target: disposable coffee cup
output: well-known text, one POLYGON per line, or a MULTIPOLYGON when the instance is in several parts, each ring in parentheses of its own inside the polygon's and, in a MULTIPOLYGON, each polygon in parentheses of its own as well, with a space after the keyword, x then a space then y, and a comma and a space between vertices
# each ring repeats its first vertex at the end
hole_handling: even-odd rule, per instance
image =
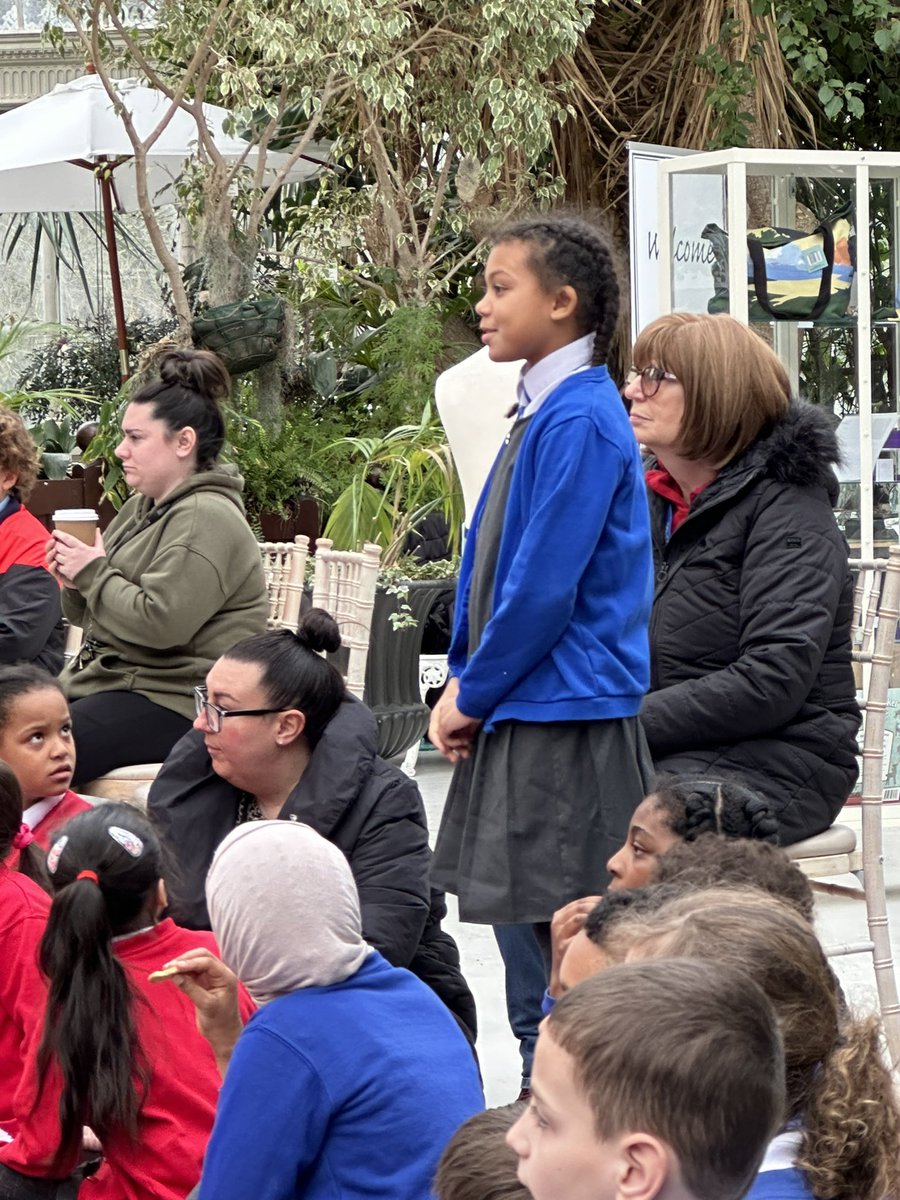
POLYGON ((70 534, 91 547, 95 544, 99 518, 98 513, 91 509, 64 509, 55 511, 52 518, 55 530, 70 534))

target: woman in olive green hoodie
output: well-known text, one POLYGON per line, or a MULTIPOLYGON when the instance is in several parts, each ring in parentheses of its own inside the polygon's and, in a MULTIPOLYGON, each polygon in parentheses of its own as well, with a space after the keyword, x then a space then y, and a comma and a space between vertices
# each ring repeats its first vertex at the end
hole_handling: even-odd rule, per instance
POLYGON ((164 760, 175 742, 192 726, 193 689, 220 655, 240 639, 265 629, 268 608, 260 550, 245 517, 241 497, 243 481, 234 469, 216 462, 225 437, 221 404, 231 384, 222 362, 210 352, 183 350, 165 354, 160 363, 160 381, 137 390, 124 414, 121 443, 116 450, 128 482, 136 492, 91 547, 57 530, 48 545, 48 563, 63 585, 63 612, 68 619, 85 630, 82 650, 61 675, 70 698, 78 762, 74 786, 123 765, 164 760))

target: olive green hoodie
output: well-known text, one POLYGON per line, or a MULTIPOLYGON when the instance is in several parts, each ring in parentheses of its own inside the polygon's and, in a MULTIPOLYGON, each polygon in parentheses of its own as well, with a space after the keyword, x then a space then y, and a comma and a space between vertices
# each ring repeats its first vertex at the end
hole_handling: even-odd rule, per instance
POLYGON ((84 628, 86 648, 64 669, 61 679, 72 700, 103 691, 133 691, 190 719, 195 715, 192 687, 201 683, 213 661, 242 638, 265 630, 268 607, 260 550, 245 517, 241 497, 244 482, 234 467, 224 466, 195 474, 181 484, 158 506, 140 494, 129 499, 104 533, 106 556, 93 560, 76 575, 77 590, 63 589, 63 611, 68 620, 84 628))

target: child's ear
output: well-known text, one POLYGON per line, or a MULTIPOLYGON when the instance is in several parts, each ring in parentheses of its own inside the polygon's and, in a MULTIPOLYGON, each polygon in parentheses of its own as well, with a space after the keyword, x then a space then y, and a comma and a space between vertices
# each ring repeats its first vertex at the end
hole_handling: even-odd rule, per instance
POLYGON ((558 321, 570 319, 575 315, 578 305, 578 298, 577 293, 571 285, 565 285, 556 291, 550 318, 558 321))
POLYGON ((164 880, 160 879, 157 886, 156 907, 156 915, 158 918, 168 905, 168 899, 166 886, 164 880))
POLYGON ((621 1200, 656 1200, 663 1195, 677 1174, 677 1163, 671 1150, 661 1139, 646 1133, 627 1133, 620 1136, 618 1162, 616 1177, 617 1197, 621 1200))

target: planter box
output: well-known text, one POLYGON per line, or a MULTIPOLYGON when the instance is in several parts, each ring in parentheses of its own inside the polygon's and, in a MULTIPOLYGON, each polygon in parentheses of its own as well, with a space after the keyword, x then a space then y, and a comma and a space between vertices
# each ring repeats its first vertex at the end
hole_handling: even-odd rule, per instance
POLYGON ((295 510, 291 516, 283 517, 276 513, 264 512, 259 514, 259 524, 264 540, 276 542, 293 542, 296 535, 305 535, 310 538, 309 551, 310 556, 314 553, 319 529, 319 504, 314 498, 306 496, 296 501, 295 510))
POLYGON ((376 594, 371 640, 366 670, 365 701, 375 714, 379 730, 378 754, 385 759, 401 756, 424 735, 428 727, 431 711, 421 698, 419 683, 419 660, 425 623, 435 603, 442 593, 455 587, 455 579, 410 581, 408 603, 417 623, 414 628, 393 629, 389 620, 391 613, 399 613, 399 598, 380 589, 376 594))
POLYGON ((115 515, 115 509, 108 500, 101 500, 102 490, 99 464, 93 463, 86 466, 79 464, 73 466, 71 476, 61 480, 38 480, 25 507, 48 529, 52 531, 52 513, 61 508, 89 508, 97 510, 100 516, 99 527, 103 531, 115 515))

